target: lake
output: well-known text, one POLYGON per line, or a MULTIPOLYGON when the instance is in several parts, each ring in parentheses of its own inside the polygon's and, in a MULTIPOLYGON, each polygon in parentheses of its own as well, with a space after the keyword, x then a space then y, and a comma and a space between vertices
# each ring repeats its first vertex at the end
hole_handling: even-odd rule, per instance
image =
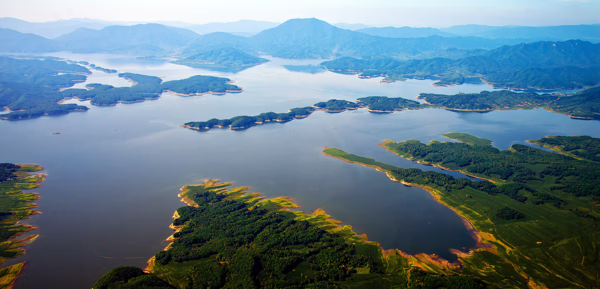
MULTIPOLYGON (((358 234, 364 233, 387 249, 396 248, 408 253, 434 253, 449 259, 455 259, 448 249, 465 249, 475 245, 459 216, 439 203, 426 191, 390 181, 384 173, 324 156, 323 147, 328 146, 400 166, 442 171, 399 158, 376 145, 387 139, 397 141, 416 139, 426 142, 436 139, 445 140, 442 134, 449 132, 464 132, 493 140, 495 146, 505 150, 513 144, 550 135, 589 135, 600 138, 600 122, 578 120, 541 110, 476 113, 459 113, 436 109, 398 112, 391 114, 373 114, 364 109, 334 114, 316 112, 308 118, 283 124, 276 123, 253 127, 243 131, 220 129, 200 132, 178 127, 185 122, 258 114, 269 111, 284 112, 291 108, 307 106, 334 98, 350 100, 375 95, 413 99, 421 92, 452 94, 492 90, 487 84, 469 84, 452 87, 433 87, 433 81, 417 80, 387 84, 375 79, 362 80, 353 75, 343 75, 309 68, 307 74, 296 67, 319 64, 317 60, 304 61, 280 59, 234 74, 195 69, 158 60, 147 61, 119 55, 54 53, 50 55, 91 63, 117 71, 159 76, 165 80, 176 80, 200 74, 232 78, 245 92, 235 94, 183 97, 165 93, 157 100, 106 107, 89 106, 89 102, 70 101, 91 107, 90 111, 19 121, 0 121, 0 132, 4 139, 0 156, 1 162, 30 163, 44 166, 48 177, 40 189, 39 214, 26 222, 38 228, 39 238, 25 248, 27 254, 6 263, 28 261, 23 273, 17 280, 15 288, 88 288, 108 270, 119 265, 145 266, 147 260, 167 245, 166 238, 174 232, 169 227, 174 210, 183 205, 177 196, 182 185, 199 183, 206 179, 216 179, 250 187, 268 197, 290 196, 308 213, 320 207, 334 218, 352 226, 358 234), (289 71, 284 64, 295 68, 289 71)), ((86 83, 98 82, 119 86, 131 85, 116 75, 93 70, 86 83)), ((451 172, 457 178, 463 174, 451 172)))

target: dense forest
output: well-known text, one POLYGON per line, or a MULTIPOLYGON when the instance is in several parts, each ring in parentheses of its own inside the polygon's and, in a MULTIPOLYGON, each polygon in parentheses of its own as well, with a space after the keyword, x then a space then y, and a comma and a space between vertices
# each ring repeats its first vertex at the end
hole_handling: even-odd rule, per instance
MULTIPOLYGON (((525 145, 515 144, 507 151, 500 150, 490 145, 470 145, 462 143, 440 142, 434 142, 427 145, 417 141, 408 141, 397 143, 387 143, 385 147, 407 158, 415 159, 427 164, 436 164, 454 170, 459 170, 469 174, 491 179, 497 179, 521 183, 529 181, 545 181, 549 178, 556 179, 551 189, 553 191, 560 191, 578 196, 600 196, 600 164, 595 162, 582 161, 564 155, 552 153, 525 145)), ((592 146, 591 150, 599 150, 598 140, 593 138, 594 142, 587 142, 592 146)), ((561 139, 552 139, 557 144, 561 139)), ((544 143, 547 139, 543 139, 539 142, 544 143)), ((572 142, 581 143, 577 140, 572 142)))
POLYGON ((186 79, 163 82, 162 86, 162 90, 171 91, 180 94, 188 95, 210 93, 242 92, 241 88, 235 85, 228 83, 232 80, 225 78, 210 76, 197 75, 186 79))
POLYGON ((269 61, 266 59, 257 57, 246 53, 231 47, 226 47, 217 49, 201 52, 185 58, 181 60, 174 61, 173 63, 184 65, 196 68, 200 68, 217 71, 236 72, 264 63, 269 61))
POLYGON ((495 110, 531 109, 540 107, 550 111, 566 114, 575 118, 600 119, 600 87, 596 87, 572 94, 540 94, 531 92, 525 93, 518 93, 506 90, 489 92, 490 91, 483 91, 479 93, 469 94, 444 95, 438 94, 421 93, 417 98, 425 100, 432 107, 437 107, 446 109, 484 111, 495 110))
MULTIPOLYGON (((120 102, 135 102, 158 98, 161 93, 167 90, 182 94, 198 94, 210 92, 219 93, 242 91, 239 87, 228 83, 231 79, 208 76, 194 76, 187 79, 171 81, 163 83, 159 77, 128 73, 122 73, 118 76, 135 82, 132 87, 114 87, 109 85, 93 84, 86 85, 87 89, 63 89, 86 80, 85 74, 91 73, 88 69, 78 64, 88 65, 94 68, 99 67, 84 61, 68 63, 51 58, 47 59, 19 59, 8 57, 0 57, 0 110, 9 109, 9 113, 0 115, 0 119, 15 120, 42 116, 63 114, 74 111, 87 111, 88 107, 75 104, 59 104, 58 102, 66 98, 77 98, 83 100, 91 100, 91 105, 115 105, 120 102)), ((110 69, 109 73, 114 73, 110 69)))
POLYGON ((578 40, 570 40, 563 42, 538 42, 534 43, 500 47, 481 54, 457 59, 437 58, 403 61, 392 58, 373 58, 361 59, 346 57, 324 62, 320 65, 334 72, 351 73, 359 73, 361 78, 366 78, 383 76, 388 78, 397 77, 438 80, 437 85, 443 85, 464 84, 468 78, 480 78, 496 87, 523 90, 566 90, 594 86, 600 83, 600 45, 578 40))
POLYGON ((327 147, 323 153, 333 157, 374 168, 387 173, 390 178, 408 185, 423 187, 437 199, 464 217, 479 231, 481 240, 495 249, 489 250, 481 249, 461 259, 464 265, 463 272, 487 281, 504 280, 504 287, 524 288, 527 282, 550 288, 575 287, 593 287, 596 282, 595 272, 599 271, 599 266, 595 260, 598 231, 597 225, 600 220, 599 196, 600 165, 592 154, 600 148, 600 139, 585 137, 551 137, 531 142, 549 144, 562 148, 559 152, 579 152, 576 158, 523 145, 513 145, 508 151, 502 151, 492 146, 484 140, 465 134, 452 134, 458 139, 468 139, 472 144, 433 141, 427 145, 415 140, 400 142, 386 141, 380 145, 402 157, 450 170, 458 171, 488 180, 474 181, 463 178, 457 178, 438 172, 401 168, 327 147), (495 261, 512 264, 517 271, 512 272, 506 268, 491 266, 495 261), (521 279, 514 274, 519 274, 527 279, 521 279))
POLYGON ((131 288, 135 284, 143 284, 150 288, 482 288, 493 287, 480 280, 450 272, 438 274, 413 267, 405 256, 390 253, 392 262, 388 262, 378 244, 359 239, 351 231, 344 231, 325 215, 315 214, 309 215, 284 209, 297 206, 286 198, 264 199, 257 193, 246 194, 247 188, 226 189, 227 184, 218 184, 212 180, 202 185, 186 186, 183 195, 191 205, 178 209, 172 226, 177 229, 173 236, 173 243, 154 257, 148 269, 153 273, 147 275, 138 269, 130 267, 115 268, 103 276, 93 288, 131 288))
POLYGON ((64 97, 58 90, 86 80, 85 74, 91 73, 88 69, 82 66, 52 59, 19 59, 8 57, 0 57, 0 108, 7 108, 13 112, 1 115, 0 119, 7 119, 11 120, 48 115, 64 114, 73 111, 85 111, 88 107, 72 104, 57 104, 64 97))
POLYGON ((0 182, 2 182, 10 180, 16 177, 17 176, 13 173, 16 172, 20 167, 20 166, 10 163, 0 163, 0 182))
POLYGON ((570 137, 560 136, 549 136, 545 138, 529 141, 531 142, 554 150, 567 155, 580 159, 591 160, 589 161, 600 162, 600 139, 587 136, 574 136, 570 137))
POLYGON ((352 102, 344 100, 340 100, 332 99, 325 102, 321 102, 314 104, 314 107, 321 109, 327 112, 342 112, 348 110, 358 109, 359 108, 359 104, 352 102))
POLYGON ((159 77, 128 73, 120 73, 118 76, 135 82, 132 87, 114 87, 109 85, 95 84, 88 84, 86 89, 68 89, 61 92, 64 97, 74 97, 84 100, 91 100, 91 104, 103 106, 115 105, 120 102, 129 103, 143 101, 149 99, 157 99, 163 91, 171 91, 180 94, 201 94, 211 92, 217 93, 234 92, 242 91, 239 87, 227 83, 231 79, 208 76, 197 75, 186 79, 164 82, 159 77))
POLYGON ((424 107, 416 101, 400 98, 391 98, 380 96, 372 96, 370 97, 360 98, 355 102, 333 99, 323 102, 316 103, 311 107, 294 108, 285 113, 279 113, 269 112, 254 116, 238 116, 228 119, 211 119, 207 121, 194 121, 185 123, 183 126, 188 128, 202 130, 208 130, 212 128, 230 128, 234 130, 246 129, 255 125, 260 125, 271 122, 275 122, 284 123, 293 120, 307 117, 317 110, 321 110, 330 113, 337 113, 349 110, 354 110, 365 106, 374 111, 380 111, 393 112, 394 110, 413 109, 424 107))
POLYGON ((272 112, 262 113, 256 116, 238 116, 228 119, 218 119, 214 118, 203 122, 189 122, 184 124, 185 127, 202 130, 208 130, 215 127, 222 128, 226 128, 228 127, 235 130, 246 129, 252 126, 272 122, 277 122, 282 123, 290 121, 294 119, 303 118, 308 116, 316 110, 314 107, 304 107, 302 108, 294 108, 286 113, 276 113, 272 112))
POLYGON ((423 107, 419 102, 399 97, 397 98, 390 98, 382 96, 369 96, 371 97, 358 98, 359 104, 363 103, 367 106, 370 111, 381 112, 392 112, 400 110, 409 109, 418 109, 423 107))

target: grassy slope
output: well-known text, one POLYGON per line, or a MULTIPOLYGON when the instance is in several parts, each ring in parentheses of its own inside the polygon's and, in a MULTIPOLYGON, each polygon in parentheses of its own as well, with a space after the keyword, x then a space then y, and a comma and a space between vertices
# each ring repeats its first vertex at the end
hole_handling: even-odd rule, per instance
MULTIPOLYGON (((27 173, 42 170, 42 167, 30 165, 21 165, 21 169, 15 174, 18 176, 15 180, 4 182, 0 182, 0 212, 9 212, 13 214, 3 217, 0 223, 0 265, 7 259, 16 257, 24 253, 22 246, 29 240, 36 237, 36 235, 20 240, 13 239, 25 232, 32 230, 30 226, 16 223, 36 213, 33 209, 36 206, 32 202, 38 199, 38 195, 33 193, 23 193, 22 190, 29 190, 41 186, 37 183, 44 181, 44 175, 30 175, 27 173)), ((23 268, 24 262, 0 269, 0 289, 5 288, 11 288, 14 280, 23 268)))
MULTIPOLYGON (((587 287, 596 285, 597 279, 596 273, 599 269, 597 246, 600 235, 593 220, 579 217, 566 210, 561 210, 549 204, 539 205, 518 202, 503 195, 494 196, 468 187, 450 192, 422 180, 414 185, 420 186, 428 190, 440 201, 471 222, 478 231, 483 242, 493 245, 493 249, 479 249, 471 254, 459 256, 465 266, 463 273, 473 275, 494 283, 503 282, 508 286, 523 287, 529 279, 542 286, 557 287, 587 287), (506 221, 493 218, 493 212, 504 207, 509 207, 526 214, 525 219, 506 221)), ((325 148, 324 153, 333 157, 371 167, 385 172, 393 179, 392 170, 401 169, 396 167, 347 153, 337 149, 325 148)), ((533 181, 527 184, 540 191, 550 193, 549 187, 555 180, 548 176, 543 182, 533 181)), ((564 194, 559 196, 573 206, 589 209, 589 202, 564 194)), ((381 145, 385 147, 394 142, 388 142, 381 145)), ((404 157, 413 157, 399 154, 404 157)))

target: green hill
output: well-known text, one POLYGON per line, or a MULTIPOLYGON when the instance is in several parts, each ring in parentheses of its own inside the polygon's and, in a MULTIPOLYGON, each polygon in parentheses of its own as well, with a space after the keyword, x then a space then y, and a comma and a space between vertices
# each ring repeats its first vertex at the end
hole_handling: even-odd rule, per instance
POLYGON ((393 77, 441 79, 437 84, 442 85, 462 84, 470 77, 480 78, 496 87, 518 89, 572 89, 595 85, 599 83, 598 73, 595 67, 600 65, 600 44, 593 44, 589 42, 576 40, 570 40, 563 42, 540 42, 510 46, 505 46, 476 55, 457 59, 437 58, 418 60, 402 61, 392 58, 360 59, 346 57, 324 62, 321 65, 334 72, 351 73, 360 73, 360 77, 367 78, 381 76, 393 77))
POLYGON ((267 59, 256 57, 231 47, 227 48, 223 48, 199 53, 179 61, 175 61, 175 63, 197 68, 201 68, 220 71, 238 71, 258 65, 268 61, 267 59))
POLYGON ((198 34, 186 29, 170 27, 158 24, 140 24, 131 26, 111 26, 98 30, 83 28, 78 29, 71 33, 59 37, 55 39, 59 43, 68 50, 79 53, 88 53, 103 52, 116 53, 147 54, 151 55, 165 53, 185 46, 198 37, 198 34))

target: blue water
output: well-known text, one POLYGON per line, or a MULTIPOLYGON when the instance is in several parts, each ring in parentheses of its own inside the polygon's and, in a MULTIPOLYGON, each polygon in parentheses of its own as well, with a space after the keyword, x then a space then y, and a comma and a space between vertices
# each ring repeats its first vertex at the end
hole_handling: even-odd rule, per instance
MULTIPOLYGON (((234 182, 241 186, 248 186, 268 197, 292 196, 306 213, 321 207, 335 218, 353 226, 358 234, 364 233, 387 249, 397 248, 409 253, 434 253, 453 260, 448 248, 470 248, 475 244, 457 214, 435 201, 426 191, 390 181, 383 173, 322 155, 323 146, 334 147, 396 165, 441 171, 399 158, 376 145, 388 138, 397 141, 416 139, 426 142, 446 139, 440 135, 449 132, 465 132, 493 140, 495 146, 505 150, 513 144, 549 135, 591 135, 600 138, 600 122, 576 120, 541 110, 480 113, 459 113, 436 109, 398 112, 391 114, 372 114, 363 109, 336 114, 317 112, 305 119, 253 127, 242 132, 222 129, 200 132, 177 127, 185 122, 257 114, 269 111, 281 112, 333 98, 352 100, 373 94, 412 99, 421 92, 453 94, 493 90, 485 84, 473 84, 451 87, 433 87, 431 81, 410 80, 391 84, 379 83, 379 79, 360 80, 355 76, 325 72, 316 74, 288 71, 283 65, 316 65, 318 61, 277 60, 234 74, 213 72, 157 61, 137 60, 133 57, 102 54, 59 54, 52 55, 77 60, 84 60, 108 69, 159 76, 166 80, 180 79, 199 74, 229 77, 245 90, 238 94, 181 97, 165 93, 158 100, 107 107, 91 107, 90 111, 14 122, 0 121, 0 132, 3 138, 0 160, 4 162, 32 163, 44 166, 48 177, 40 190, 39 209, 43 214, 26 221, 38 228, 39 238, 26 247, 27 254, 6 263, 29 261, 15 288, 89 288, 107 270, 120 265, 145 266, 147 260, 167 245, 166 238, 173 232, 168 228, 173 212, 182 205, 177 197, 181 186, 200 182, 208 178, 234 182)), ((86 83, 97 82, 119 86, 130 85, 115 75, 95 70, 86 83)))

